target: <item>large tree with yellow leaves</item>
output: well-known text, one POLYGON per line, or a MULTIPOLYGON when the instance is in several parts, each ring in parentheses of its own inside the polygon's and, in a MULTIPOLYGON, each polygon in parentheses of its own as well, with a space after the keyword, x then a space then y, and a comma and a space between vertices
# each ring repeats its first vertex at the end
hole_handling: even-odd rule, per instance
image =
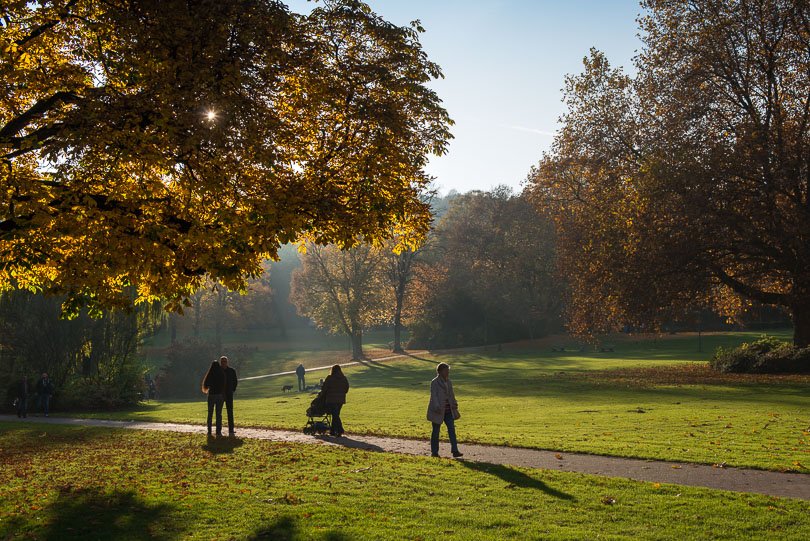
POLYGON ((558 243, 561 264, 572 287, 568 311, 573 329, 580 331, 606 330, 629 323, 650 327, 695 306, 710 305, 732 316, 753 302, 782 306, 793 315, 795 345, 810 346, 810 3, 784 0, 646 0, 641 25, 644 46, 636 61, 636 76, 611 68, 603 54, 595 51, 585 60, 585 72, 566 81, 567 111, 553 147, 533 173, 530 192, 542 206, 553 208, 561 238, 558 243))
POLYGON ((66 308, 121 306, 147 299, 166 298, 174 309, 208 276, 234 289, 259 272, 262 258, 275 256, 281 244, 302 239, 351 247, 358 239, 377 240, 395 233, 407 243, 414 243, 429 229, 429 208, 417 196, 427 180, 423 171, 428 154, 445 152, 450 121, 437 96, 425 84, 442 74, 419 47, 419 24, 402 28, 388 23, 357 0, 325 0, 307 16, 291 13, 283 3, 271 0, 72 0, 33 2, 14 0, 0 4, 0 271, 0 289, 20 288, 67 295, 66 308))

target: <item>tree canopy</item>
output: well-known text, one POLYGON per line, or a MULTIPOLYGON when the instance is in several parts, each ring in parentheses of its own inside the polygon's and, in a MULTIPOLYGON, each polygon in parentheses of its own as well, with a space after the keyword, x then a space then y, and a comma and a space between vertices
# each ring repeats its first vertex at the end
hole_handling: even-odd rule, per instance
POLYGON ((559 304, 564 282, 554 274, 555 238, 552 222, 523 197, 515 196, 509 188, 499 187, 489 192, 472 192, 450 198, 448 209, 438 222, 421 264, 417 270, 412 291, 420 296, 420 302, 410 302, 409 326, 414 343, 435 347, 455 347, 472 344, 484 344, 538 337, 559 330, 559 304))
POLYGON ((0 5, 0 282, 0 288, 66 294, 66 309, 119 306, 162 297, 175 309, 207 276, 235 290, 260 271, 262 258, 275 257, 281 244, 303 239, 347 246, 396 234, 408 245, 417 242, 429 228, 429 210, 417 195, 428 180, 422 170, 430 153, 444 153, 451 123, 436 94, 425 84, 442 73, 420 48, 418 23, 408 27, 393 26, 357 0, 325 0, 307 16, 291 13, 283 3, 271 0, 143 0, 67 0, 37 3, 15 0, 0 5))
POLYGON ((353 359, 364 359, 362 347, 363 332, 372 326, 389 322, 392 314, 393 292, 389 290, 385 273, 385 254, 383 249, 366 244, 347 250, 341 250, 336 245, 324 246, 310 244, 301 258, 302 265, 292 275, 290 298, 300 315, 310 318, 317 326, 335 334, 343 334, 350 337, 353 359))
POLYGON ((565 91, 567 110, 553 147, 532 173, 529 190, 540 205, 552 209, 558 226, 561 267, 572 284, 568 310, 572 328, 579 331, 607 330, 627 323, 650 327, 695 305, 709 305, 735 316, 753 302, 783 306, 793 315, 796 345, 810 344, 810 18, 810 3, 781 0, 692 1, 646 0, 641 24, 643 48, 637 59, 633 78, 610 66, 604 55, 593 50, 582 74, 568 78, 565 91))

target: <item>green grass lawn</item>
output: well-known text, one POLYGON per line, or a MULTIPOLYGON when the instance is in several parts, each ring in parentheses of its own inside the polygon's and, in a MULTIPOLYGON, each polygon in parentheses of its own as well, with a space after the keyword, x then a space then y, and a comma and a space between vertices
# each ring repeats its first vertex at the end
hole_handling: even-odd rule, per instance
POLYGON ((30 424, 26 426, 0 423, 0 539, 112 539, 121 540, 174 539, 373 540, 580 539, 805 539, 810 527, 810 506, 804 501, 606 478, 585 475, 303 445, 284 444, 253 440, 208 443, 204 436, 30 424))
MULTIPOLYGON (((462 441, 635 457, 751 467, 808 473, 810 465, 810 378, 787 379, 737 378, 703 383, 675 378, 613 377, 633 367, 658 368, 706 358, 707 354, 698 353, 695 337, 670 337, 651 341, 616 340, 614 353, 553 353, 550 348, 516 347, 472 353, 456 353, 351 367, 346 370, 352 387, 342 416, 348 432, 426 438, 431 425, 424 419, 431 380, 437 360, 449 361, 462 416, 456 427, 462 441)), ((281 392, 282 383, 294 384, 294 376, 241 382, 237 394, 236 413, 237 425, 301 429, 311 395, 281 392)), ((194 423, 203 423, 206 409, 202 394, 198 402, 151 402, 136 411, 95 414, 96 417, 194 423)), ((740 334, 703 337, 705 351, 753 337, 740 334)), ((326 375, 311 372, 310 379, 326 375)))
MULTIPOLYGON (((232 331, 224 333, 222 337, 224 347, 245 345, 255 349, 249 360, 240 370, 241 376, 250 376, 294 370, 300 362, 307 367, 314 367, 350 361, 351 357, 350 341, 347 337, 339 335, 330 335, 320 330, 312 328, 303 329, 292 329, 283 334, 276 329, 265 331, 232 331)), ((166 348, 170 345, 169 334, 164 331, 148 339, 142 349, 141 354, 149 368, 156 372, 165 362, 166 348)), ((371 330, 364 335, 364 353, 370 357, 378 357, 390 355, 391 350, 388 344, 394 337, 391 330, 371 330)), ((211 338, 209 334, 201 338, 211 338)))

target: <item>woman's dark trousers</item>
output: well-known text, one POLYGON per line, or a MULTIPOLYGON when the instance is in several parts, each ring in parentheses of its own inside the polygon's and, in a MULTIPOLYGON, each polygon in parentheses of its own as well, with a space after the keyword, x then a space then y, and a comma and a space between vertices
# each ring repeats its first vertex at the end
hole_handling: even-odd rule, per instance
POLYGON ((224 401, 224 394, 208 394, 208 408, 207 423, 208 435, 211 435, 212 431, 212 416, 215 408, 216 410, 216 436, 222 436, 222 412, 224 401))
POLYGON ((326 407, 332 417, 330 434, 334 436, 339 436, 344 433, 344 429, 340 418, 340 414, 343 404, 327 404, 326 407))

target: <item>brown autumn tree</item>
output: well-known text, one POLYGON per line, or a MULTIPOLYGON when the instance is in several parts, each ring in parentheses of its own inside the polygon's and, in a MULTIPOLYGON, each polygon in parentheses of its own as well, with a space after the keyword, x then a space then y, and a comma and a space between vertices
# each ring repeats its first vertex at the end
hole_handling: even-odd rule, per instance
POLYGON ((60 0, 44 2, 10 0, 0 6, 0 288, 62 293, 68 297, 64 307, 75 314, 82 304, 98 307, 132 304, 129 288, 137 290, 136 302, 162 297, 175 309, 208 277, 234 290, 244 287, 246 278, 260 273, 263 257, 275 258, 280 245, 303 238, 350 247, 360 239, 382 239, 396 229, 405 243, 415 243, 429 228, 429 209, 418 198, 428 153, 444 153, 450 121, 437 96, 425 83, 442 75, 419 46, 419 26, 399 27, 383 20, 358 0, 324 0, 307 16, 291 13, 283 3, 271 0, 60 0))
POLYGON ((364 359, 362 347, 363 332, 372 326, 389 322, 391 318, 391 292, 384 270, 384 254, 381 248, 364 243, 346 251, 333 245, 325 246, 309 244, 301 258, 302 266, 293 272, 290 298, 300 315, 310 318, 318 327, 335 334, 343 334, 350 338, 353 359, 364 359))
POLYGON ((438 346, 455 346, 492 343, 538 337, 558 330, 562 282, 554 273, 555 236, 552 222, 524 198, 513 194, 509 188, 500 187, 488 192, 472 192, 454 197, 450 202, 448 209, 435 228, 422 266, 432 266, 430 273, 420 268, 413 287, 423 290, 424 299, 411 309, 415 314, 409 318, 415 343, 438 346), (425 280, 431 280, 425 289, 425 280))
POLYGON ((593 50, 582 74, 567 79, 565 94, 567 110, 552 149, 533 172, 528 190, 536 201, 555 215, 559 233, 560 267, 572 284, 567 314, 573 331, 606 331, 628 323, 650 328, 696 304, 711 306, 730 316, 741 313, 752 301, 784 307, 793 317, 796 346, 810 345, 810 23, 810 3, 778 0, 694 1, 647 0, 641 23, 643 48, 636 61, 634 78, 610 67, 604 55, 593 50))

